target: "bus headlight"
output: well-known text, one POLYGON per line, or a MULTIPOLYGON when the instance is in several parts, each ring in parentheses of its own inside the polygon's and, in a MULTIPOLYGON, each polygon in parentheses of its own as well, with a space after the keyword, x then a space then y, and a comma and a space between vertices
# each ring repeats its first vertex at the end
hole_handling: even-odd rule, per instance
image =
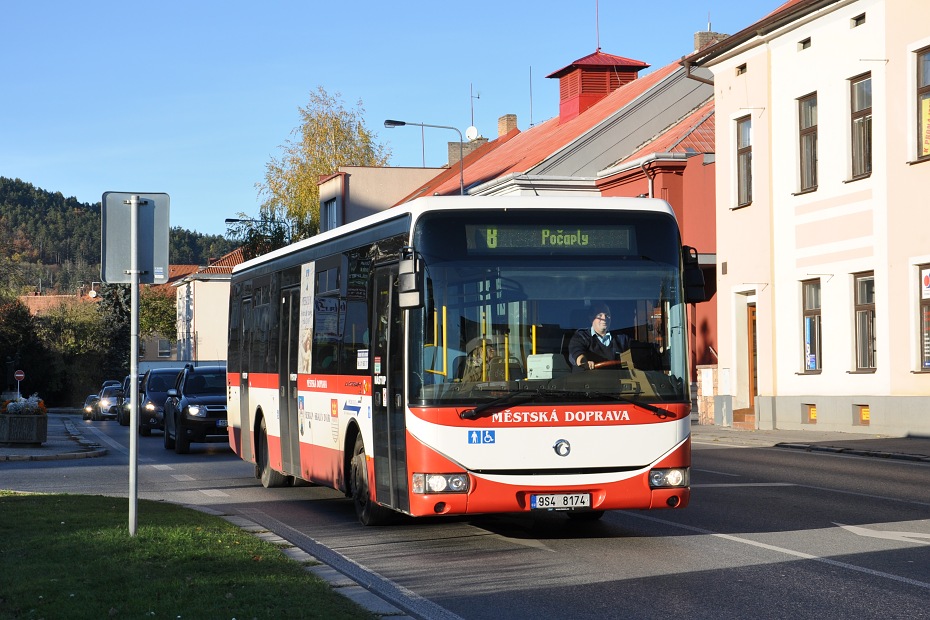
POLYGON ((679 468, 675 469, 654 469, 650 471, 649 476, 650 487, 653 488, 685 487, 689 486, 689 470, 686 468, 679 468))
POLYGON ((466 474, 447 474, 415 473, 412 477, 412 489, 414 493, 422 494, 433 493, 464 493, 468 491, 468 478, 466 474))

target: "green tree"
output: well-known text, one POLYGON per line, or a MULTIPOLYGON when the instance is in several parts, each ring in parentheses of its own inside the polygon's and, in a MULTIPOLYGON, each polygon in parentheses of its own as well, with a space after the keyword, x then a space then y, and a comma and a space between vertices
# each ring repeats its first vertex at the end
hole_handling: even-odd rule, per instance
POLYGON ((321 85, 310 93, 310 101, 306 107, 299 107, 300 125, 291 132, 293 139, 284 143, 280 157, 272 159, 266 166, 264 182, 257 184, 262 201, 262 221, 277 221, 284 219, 290 222, 294 238, 304 238, 317 233, 319 229, 319 196, 318 181, 321 177, 335 173, 339 166, 351 165, 366 166, 385 166, 389 159, 391 150, 375 141, 374 134, 364 125, 364 110, 360 100, 354 109, 346 108, 339 93, 330 96, 321 85))
POLYGON ((36 319, 38 337, 47 345, 52 361, 49 368, 54 368, 60 377, 60 394, 47 394, 50 402, 76 404, 82 403, 86 395, 97 391, 102 380, 108 377, 103 374, 103 363, 108 352, 104 335, 105 318, 97 309, 97 303, 62 304, 36 319))
POLYGON ((176 339, 176 323, 177 317, 176 296, 162 287, 145 286, 140 289, 139 308, 139 332, 142 337, 157 336, 171 340, 176 339))
POLYGON ((122 379, 129 371, 130 345, 131 299, 130 286, 123 284, 105 284, 100 291, 100 301, 97 305, 97 309, 103 319, 104 327, 101 336, 105 354, 102 366, 105 376, 112 379, 122 379))
POLYGON ((0 358, 4 365, 2 390, 15 390, 16 384, 13 374, 16 370, 23 370, 27 378, 19 385, 21 393, 28 395, 47 385, 49 390, 54 390, 57 386, 54 377, 49 376, 49 358, 46 348, 37 335, 35 322, 27 307, 18 299, 8 296, 0 298, 0 358))

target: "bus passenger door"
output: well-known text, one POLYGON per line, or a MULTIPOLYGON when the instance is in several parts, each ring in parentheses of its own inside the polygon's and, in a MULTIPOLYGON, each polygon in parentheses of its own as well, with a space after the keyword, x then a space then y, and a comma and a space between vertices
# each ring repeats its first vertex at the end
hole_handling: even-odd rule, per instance
POLYGON ((299 415, 297 393, 297 382, 299 343, 299 329, 300 289, 296 286, 282 290, 279 339, 279 394, 280 432, 283 472, 289 475, 301 475, 299 445, 301 422, 299 415))
POLYGON ((240 330, 239 339, 240 347, 239 400, 240 428, 242 440, 240 457, 246 461, 250 461, 254 458, 252 430, 252 411, 250 401, 248 375, 249 377, 251 350, 251 341, 252 303, 250 298, 242 301, 240 311, 240 330))
POLYGON ((370 364, 372 371, 372 425, 374 444, 371 448, 375 461, 375 497, 379 502, 401 510, 409 510, 407 475, 404 382, 403 374, 405 351, 403 333, 403 312, 397 305, 398 300, 396 287, 398 268, 396 264, 377 267, 373 281, 371 348, 370 364))

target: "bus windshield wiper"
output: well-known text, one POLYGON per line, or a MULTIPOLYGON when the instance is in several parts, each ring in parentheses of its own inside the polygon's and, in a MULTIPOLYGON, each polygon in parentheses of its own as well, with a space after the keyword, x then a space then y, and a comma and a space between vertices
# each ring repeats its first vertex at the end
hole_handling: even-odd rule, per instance
POLYGON ((583 396, 587 398, 610 399, 640 407, 663 419, 672 415, 669 411, 661 408, 618 393, 611 392, 571 390, 567 391, 551 390, 545 390, 541 392, 550 395, 560 395, 583 396))
POLYGON ((498 410, 512 405, 519 404, 532 400, 537 397, 537 393, 532 391, 518 391, 490 401, 480 404, 473 408, 462 411, 458 416, 462 419, 475 419, 484 415, 491 410, 498 410))

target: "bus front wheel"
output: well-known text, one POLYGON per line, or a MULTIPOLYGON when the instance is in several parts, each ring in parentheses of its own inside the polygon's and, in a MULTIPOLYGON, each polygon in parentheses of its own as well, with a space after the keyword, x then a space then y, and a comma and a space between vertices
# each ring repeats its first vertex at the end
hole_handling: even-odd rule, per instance
POLYGON ((356 439, 351 464, 352 495, 358 520, 364 525, 369 526, 386 524, 390 519, 391 511, 375 503, 371 496, 369 484, 367 462, 363 440, 360 434, 356 439))

